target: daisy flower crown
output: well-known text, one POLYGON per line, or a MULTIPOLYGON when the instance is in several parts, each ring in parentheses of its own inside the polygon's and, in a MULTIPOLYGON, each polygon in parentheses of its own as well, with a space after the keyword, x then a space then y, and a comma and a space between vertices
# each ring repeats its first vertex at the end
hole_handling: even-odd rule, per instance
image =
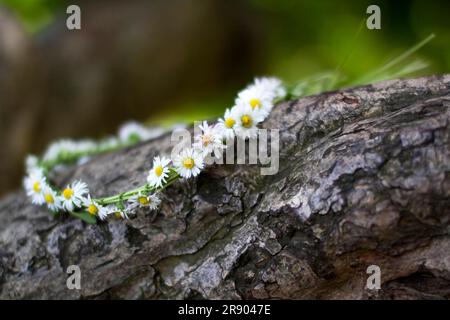
POLYGON ((224 149, 224 141, 236 137, 244 139, 255 138, 258 134, 258 126, 270 113, 275 103, 286 97, 286 89, 278 78, 257 78, 253 83, 237 94, 233 108, 226 110, 224 115, 215 125, 209 125, 205 120, 199 127, 201 132, 194 137, 194 142, 191 147, 184 149, 171 159, 159 155, 153 159, 153 166, 148 170, 147 183, 140 187, 108 197, 100 198, 95 198, 91 195, 87 184, 81 181, 75 181, 60 189, 53 185, 48 177, 49 172, 62 165, 85 162, 90 157, 96 154, 111 151, 159 136, 163 129, 151 129, 134 122, 125 123, 119 130, 117 137, 111 137, 96 142, 91 140, 74 141, 70 140, 61 140, 51 144, 41 158, 29 154, 26 160, 26 175, 23 181, 25 192, 34 205, 44 205, 54 214, 66 213, 92 224, 96 223, 97 219, 104 220, 110 217, 126 218, 135 213, 137 208, 143 207, 153 210, 158 208, 160 201, 158 194, 172 183, 181 178, 188 179, 197 176, 205 167, 205 158, 210 155, 220 156, 224 149))

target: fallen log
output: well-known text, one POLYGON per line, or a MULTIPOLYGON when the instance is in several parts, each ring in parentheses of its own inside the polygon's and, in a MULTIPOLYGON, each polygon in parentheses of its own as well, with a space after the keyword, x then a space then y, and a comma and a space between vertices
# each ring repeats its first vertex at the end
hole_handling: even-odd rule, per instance
MULTIPOLYGON (((31 205, 21 190, 0 200, 0 299, 79 299, 109 298, 144 299, 188 298, 225 299, 404 299, 441 299, 450 297, 450 75, 406 80, 395 80, 367 86, 326 93, 278 104, 263 127, 280 129, 280 169, 277 175, 261 176, 257 165, 213 165, 195 179, 173 184, 163 193, 161 208, 156 212, 140 211, 130 220, 89 225, 72 218, 54 218, 45 210, 31 205), (81 288, 70 290, 67 286, 67 267, 77 264, 81 271, 81 288), (370 265, 379 266, 381 286, 379 290, 367 287, 370 265)), ((170 134, 114 153, 100 155, 56 178, 61 185, 76 178, 86 181, 96 196, 105 196, 143 184, 153 156, 170 149, 170 134)))

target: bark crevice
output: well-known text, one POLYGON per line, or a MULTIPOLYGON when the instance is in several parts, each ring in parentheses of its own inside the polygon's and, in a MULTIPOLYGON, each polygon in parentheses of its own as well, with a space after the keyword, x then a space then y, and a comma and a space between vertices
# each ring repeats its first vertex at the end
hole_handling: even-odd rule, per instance
MULTIPOLYGON (((431 298, 450 298, 450 235, 450 76, 436 76, 409 80, 396 80, 313 96, 277 105, 263 127, 280 129, 280 169, 277 175, 261 177, 257 166, 243 165, 211 166, 195 180, 175 183, 164 192, 160 210, 155 213, 140 210, 136 217, 126 222, 118 221, 92 226, 70 219, 53 219, 46 210, 31 206, 21 191, 0 199, 0 298, 209 298, 246 299, 255 298, 324 299, 431 298), (65 269, 73 263, 82 269, 82 290, 67 290, 65 269), (381 267, 382 290, 366 289, 367 267, 373 264, 381 267)), ((95 196, 109 195, 145 182, 145 171, 155 155, 170 151, 170 135, 164 135, 154 140, 110 154, 101 155, 57 178, 59 185, 77 177, 87 182, 95 196)))

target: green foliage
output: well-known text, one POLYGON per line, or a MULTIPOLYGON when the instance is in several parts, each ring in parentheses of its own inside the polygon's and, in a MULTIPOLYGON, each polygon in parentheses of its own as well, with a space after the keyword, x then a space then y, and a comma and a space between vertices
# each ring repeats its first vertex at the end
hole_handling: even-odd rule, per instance
POLYGON ((70 212, 70 215, 85 222, 89 224, 96 224, 97 222, 97 221, 96 217, 88 213, 89 212, 70 212))
POLYGON ((175 124, 182 123, 186 123, 190 124, 201 119, 207 119, 216 118, 222 115, 224 111, 224 108, 231 108, 235 97, 231 94, 224 96, 218 96, 212 99, 208 99, 188 101, 169 106, 167 109, 173 111, 170 113, 163 113, 158 117, 152 117, 147 123, 149 126, 154 124, 169 127, 175 124))
POLYGON ((8 8, 12 11, 19 17, 23 24, 26 30, 31 33, 37 32, 52 21, 56 10, 64 5, 67 2, 63 0, 0 0, 0 4, 8 8))
MULTIPOLYGON (((447 17, 450 7, 449 0, 437 0, 429 1, 417 0, 401 1, 379 0, 375 3, 381 7, 382 30, 368 30, 365 25, 367 16, 366 7, 374 2, 367 0, 357 1, 346 0, 338 1, 332 0, 310 1, 286 0, 245 0, 246 15, 251 15, 252 21, 256 21, 258 32, 263 35, 260 50, 264 54, 257 71, 257 75, 275 75, 294 85, 293 93, 296 97, 352 85, 378 81, 397 77, 450 72, 450 30, 447 17), (420 50, 407 50, 414 42, 421 46, 420 41, 431 34, 435 34, 435 38, 420 50), (398 57, 389 59, 390 55, 398 57)), ((221 114, 224 106, 231 106, 234 98, 228 99, 239 87, 228 87, 211 93, 211 97, 206 102, 201 99, 184 100, 175 106, 167 106, 158 119, 152 118, 152 122, 158 121, 166 125, 214 117, 221 114)), ((64 0, 0 0, 0 4, 5 5, 17 14, 30 32, 38 32, 57 16, 65 15, 65 8, 69 3, 64 0)), ((236 8, 240 8, 231 2, 225 2, 236 8)), ((254 76, 249 74, 248 81, 254 76)), ((108 7, 108 0, 103 5, 108 7)))
POLYGON ((322 73, 305 78, 292 87, 289 92, 291 98, 298 98, 304 96, 310 95, 341 88, 347 86, 351 86, 362 85, 410 75, 429 67, 427 63, 420 59, 414 59, 408 62, 408 58, 431 41, 436 36, 432 34, 398 56, 390 60, 385 64, 366 74, 359 78, 353 79, 349 79, 337 71, 322 73))

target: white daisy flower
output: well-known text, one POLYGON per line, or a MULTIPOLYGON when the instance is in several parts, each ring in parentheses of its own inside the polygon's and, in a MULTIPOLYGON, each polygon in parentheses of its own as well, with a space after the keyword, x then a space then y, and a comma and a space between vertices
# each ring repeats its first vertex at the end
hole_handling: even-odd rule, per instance
POLYGON ((93 153, 97 149, 97 145, 94 141, 86 139, 86 140, 75 141, 67 139, 63 139, 53 143, 49 146, 44 154, 43 159, 46 161, 51 161, 67 155, 81 153, 93 153))
POLYGON ((263 119, 260 113, 256 112, 250 107, 242 107, 238 108, 236 112, 237 122, 235 126, 235 132, 237 136, 243 139, 248 138, 255 138, 258 134, 258 129, 257 124, 261 122, 263 119))
POLYGON ((88 187, 86 183, 80 181, 76 181, 66 187, 62 192, 61 196, 62 202, 62 208, 68 211, 73 211, 75 208, 80 207, 83 203, 85 194, 88 194, 88 187))
POLYGON ((96 151, 98 147, 95 141, 87 139, 83 140, 77 141, 74 141, 74 148, 76 153, 91 153, 96 151))
POLYGON ((263 87, 265 91, 272 93, 273 97, 273 99, 284 98, 286 95, 286 90, 282 83, 283 82, 279 79, 274 77, 264 77, 260 78, 256 78, 254 82, 254 85, 263 87))
POLYGON ((137 122, 131 121, 122 125, 119 129, 118 135, 121 142, 126 143, 134 143, 147 140, 158 137, 166 131, 162 128, 149 128, 142 125, 137 122))
POLYGON ((36 156, 32 155, 28 155, 26 158, 25 164, 26 172, 29 173, 38 168, 38 159, 36 156))
POLYGON ((201 153, 192 148, 188 148, 181 151, 180 155, 177 155, 173 161, 176 170, 182 178, 188 178, 197 176, 204 167, 203 157, 201 153))
POLYGON ((223 118, 220 118, 216 126, 221 133, 223 138, 226 139, 232 139, 236 136, 235 135, 234 129, 237 122, 236 112, 236 108, 232 108, 234 109, 226 109, 225 113, 223 118))
POLYGON ((57 192, 53 190, 50 186, 45 186, 43 189, 43 194, 45 202, 50 210, 56 212, 60 210, 61 208, 61 199, 57 194, 57 192))
POLYGON ((195 142, 194 141, 193 147, 203 153, 204 158, 205 157, 213 152, 216 157, 219 158, 223 151, 224 147, 222 139, 222 136, 219 131, 219 128, 213 127, 208 125, 207 121, 203 121, 203 122, 199 127, 202 133, 198 135, 194 138, 195 142))
POLYGON ((120 144, 120 142, 118 138, 112 136, 102 139, 98 144, 98 148, 101 150, 107 150, 118 147, 120 144))
POLYGON ((118 207, 114 205, 112 205, 107 207, 108 211, 108 215, 114 215, 115 218, 120 219, 129 219, 129 215, 130 211, 127 209, 121 209, 118 207))
POLYGON ((158 156, 154 158, 153 163, 153 167, 149 172, 148 176, 147 177, 147 181, 151 187, 153 187, 157 188, 162 187, 165 182, 166 184, 166 180, 169 175, 170 168, 169 170, 168 164, 170 163, 170 159, 164 157, 160 157, 158 156))
POLYGON ((49 146, 46 150, 43 156, 43 160, 48 161, 54 160, 58 158, 61 153, 70 151, 73 149, 73 145, 72 141, 68 140, 59 140, 49 145, 49 146))
POLYGON ((153 210, 157 209, 161 201, 155 194, 151 194, 147 195, 143 193, 139 193, 128 200, 131 205, 131 208, 142 207, 151 208, 149 209, 153 210))
POLYGON ((108 209, 104 206, 100 205, 93 200, 89 194, 88 197, 83 199, 83 205, 86 209, 89 214, 93 216, 97 216, 102 220, 106 219, 109 213, 108 209))
POLYGON ((245 108, 249 107, 259 115, 264 118, 268 116, 273 106, 273 102, 274 96, 272 91, 266 90, 265 86, 261 85, 255 85, 255 84, 248 87, 239 93, 237 98, 235 102, 238 109, 239 108, 245 108))
POLYGON ((41 168, 35 168, 29 172, 28 176, 25 177, 23 182, 26 193, 31 199, 33 204, 41 205, 45 203, 45 201, 43 193, 43 189, 47 186, 46 179, 43 172, 41 168))

